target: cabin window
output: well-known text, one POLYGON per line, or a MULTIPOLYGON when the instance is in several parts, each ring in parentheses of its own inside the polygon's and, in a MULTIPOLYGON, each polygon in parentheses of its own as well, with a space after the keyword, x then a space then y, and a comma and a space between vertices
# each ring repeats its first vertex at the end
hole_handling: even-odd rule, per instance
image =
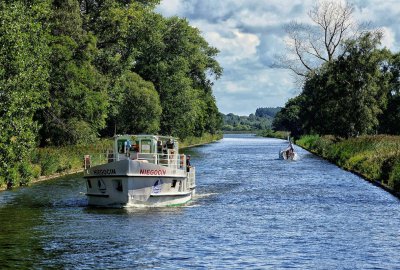
POLYGON ((173 188, 177 187, 176 186, 177 180, 173 180, 171 186, 173 188))
POLYGON ((142 140, 141 143, 141 153, 151 153, 151 141, 149 140, 142 140))
POLYGON ((125 142, 128 140, 118 140, 117 142, 118 152, 121 154, 125 153, 125 142))
POLYGON ((113 185, 116 190, 120 192, 124 191, 123 190, 122 180, 118 179, 119 180, 113 180, 113 185))
POLYGON ((88 178, 87 180, 87 184, 88 188, 92 189, 90 188, 92 188, 91 182, 88 178))

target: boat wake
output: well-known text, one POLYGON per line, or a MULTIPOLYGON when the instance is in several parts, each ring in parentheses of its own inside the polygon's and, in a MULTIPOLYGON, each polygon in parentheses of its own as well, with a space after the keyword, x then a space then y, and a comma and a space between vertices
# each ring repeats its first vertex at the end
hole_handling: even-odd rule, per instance
POLYGON ((194 199, 200 199, 209 197, 215 195, 219 194, 217 193, 205 193, 203 194, 195 194, 193 198, 194 199))

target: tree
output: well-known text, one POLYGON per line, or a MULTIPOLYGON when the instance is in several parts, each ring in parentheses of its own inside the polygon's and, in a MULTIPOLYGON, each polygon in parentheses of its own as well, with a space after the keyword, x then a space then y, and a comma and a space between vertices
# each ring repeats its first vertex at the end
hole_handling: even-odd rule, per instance
MULTIPOLYGON (((218 50, 209 46, 200 34, 199 30, 190 26, 186 20, 175 17, 171 18, 165 18, 154 12, 152 3, 156 1, 126 1, 104 0, 96 2, 95 6, 92 1, 84 1, 85 28, 94 32, 98 38, 99 53, 96 59, 96 66, 111 79, 111 85, 115 84, 114 80, 129 70, 138 74, 145 80, 152 82, 159 95, 162 109, 160 128, 161 133, 184 138, 191 135, 200 135, 204 132, 214 132, 221 127, 221 119, 212 94, 212 79, 218 79, 223 70, 215 59, 218 50)), ((108 95, 113 96, 115 92, 108 95)))
POLYGON ((283 108, 279 107, 275 107, 273 108, 269 107, 265 107, 263 108, 257 108, 255 114, 258 117, 275 117, 275 115, 283 108))
POLYGON ((100 130, 104 128, 108 102, 106 90, 107 81, 92 63, 97 55, 96 38, 82 29, 82 19, 80 13, 80 8, 76 0, 61 1, 55 0, 53 4, 53 11, 51 19, 51 28, 52 34, 50 46, 52 51, 50 59, 51 63, 50 90, 49 106, 41 111, 37 116, 43 124, 40 132, 42 145, 49 144, 62 145, 91 142, 96 139, 100 130))
POLYGON ((389 77, 389 84, 387 93, 388 105, 380 117, 379 132, 382 133, 398 135, 400 134, 400 53, 392 55, 388 62, 387 69, 387 73, 389 77))
POLYGON ((31 176, 29 168, 29 156, 36 144, 36 137, 38 129, 38 123, 32 119, 37 110, 44 107, 47 101, 48 93, 49 66, 47 60, 49 56, 48 39, 48 29, 45 23, 47 21, 50 8, 46 1, 30 1, 29 5, 22 1, 0 1, 0 8, 0 180, 8 182, 27 182, 31 176))
POLYGON ((327 63, 316 72, 308 77, 304 86, 302 94, 304 98, 300 115, 304 130, 308 133, 329 134, 345 137, 376 133, 378 122, 378 118, 386 106, 388 86, 387 77, 382 67, 387 61, 389 53, 386 49, 381 50, 377 49, 381 38, 380 33, 368 33, 355 40, 351 40, 346 43, 347 48, 343 55, 336 60, 327 63))
POLYGON ((280 110, 276 115, 273 121, 272 126, 275 131, 290 131, 292 136, 297 137, 302 134, 303 130, 302 129, 302 123, 300 119, 300 113, 302 109, 302 103, 304 100, 304 95, 300 95, 296 97, 291 99, 285 104, 285 107, 280 110))
POLYGON ((147 134, 157 133, 159 130, 161 111, 159 96, 152 83, 145 81, 137 74, 130 72, 125 72, 117 81, 114 88, 114 93, 118 93, 118 97, 113 105, 116 109, 115 114, 115 120, 117 132, 122 134, 149 133, 147 134))
POLYGON ((297 75, 304 79, 307 74, 324 63, 329 62, 343 54, 346 48, 341 46, 345 40, 356 38, 359 32, 358 27, 352 16, 354 9, 352 5, 347 2, 342 3, 341 1, 329 0, 324 0, 319 2, 307 13, 313 24, 312 25, 301 23, 294 21, 287 25, 285 30, 288 35, 287 48, 287 52, 285 55, 277 56, 281 66, 289 69, 297 75))
POLYGON ((219 51, 211 46, 201 37, 199 30, 190 26, 186 20, 175 17, 167 19, 163 19, 160 15, 146 16, 142 27, 136 31, 140 37, 137 48, 139 52, 134 70, 145 79, 153 82, 159 94, 163 111, 161 122, 161 132, 183 138, 192 135, 200 135, 206 131, 214 133, 221 127, 221 120, 215 103, 215 99, 212 95, 212 82, 210 77, 214 76, 217 80, 222 73, 222 69, 214 58, 219 51))

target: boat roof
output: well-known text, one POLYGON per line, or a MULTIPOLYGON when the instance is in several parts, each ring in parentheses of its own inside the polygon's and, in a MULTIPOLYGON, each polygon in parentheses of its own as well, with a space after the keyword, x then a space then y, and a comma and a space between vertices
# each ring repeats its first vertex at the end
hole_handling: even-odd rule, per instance
POLYGON ((125 134, 123 135, 115 135, 114 137, 115 139, 119 138, 134 137, 140 139, 146 139, 150 138, 158 140, 161 139, 170 139, 175 140, 175 138, 171 136, 161 135, 143 134, 125 134))

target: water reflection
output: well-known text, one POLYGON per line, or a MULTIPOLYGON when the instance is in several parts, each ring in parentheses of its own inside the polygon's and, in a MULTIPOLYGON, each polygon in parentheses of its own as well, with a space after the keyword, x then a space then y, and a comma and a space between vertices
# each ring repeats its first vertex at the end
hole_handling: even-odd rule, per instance
POLYGON ((0 208, 0 269, 30 269, 34 266, 40 263, 44 255, 42 247, 40 243, 37 239, 40 238, 40 233, 35 228, 43 223, 43 214, 42 209, 33 207, 32 208, 20 207, 17 202, 27 198, 27 196, 15 196, 15 193, 7 190, 5 196, 8 202, 13 201, 14 196, 19 199, 12 203, 3 204, 0 208))

